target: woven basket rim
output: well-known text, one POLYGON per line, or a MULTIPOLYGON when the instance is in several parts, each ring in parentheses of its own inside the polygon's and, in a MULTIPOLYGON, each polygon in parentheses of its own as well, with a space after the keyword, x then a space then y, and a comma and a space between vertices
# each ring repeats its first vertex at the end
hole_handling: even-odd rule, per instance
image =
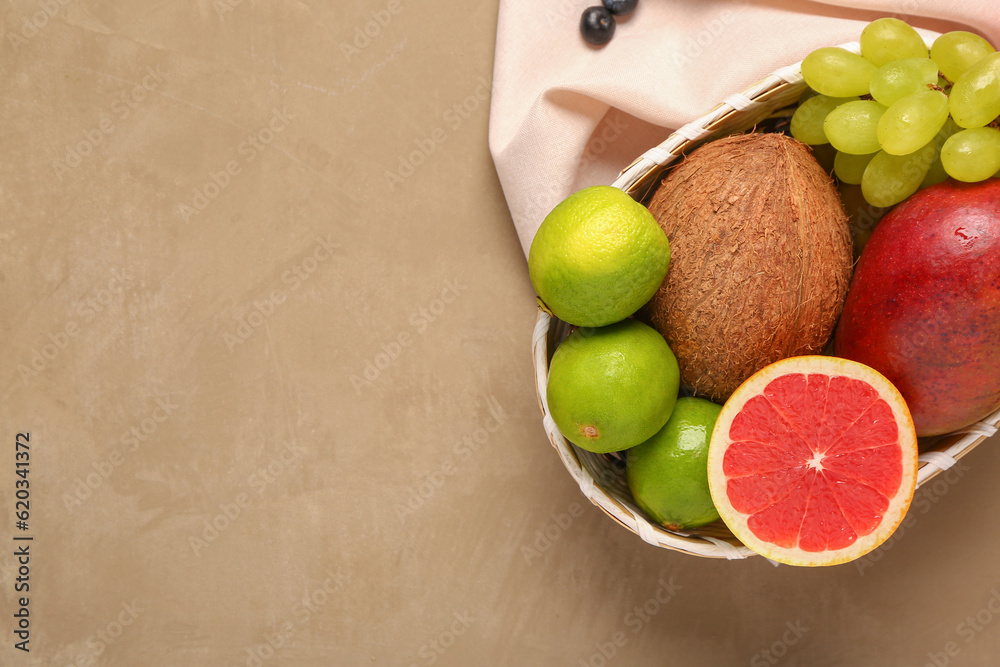
MULTIPOLYGON (((692 555, 709 558, 744 559, 757 554, 744 545, 692 531, 684 533, 670 531, 650 522, 638 508, 609 494, 581 461, 582 452, 562 435, 548 411, 546 392, 548 378, 549 338, 560 321, 540 308, 532 336, 532 349, 536 394, 543 417, 543 425, 564 466, 576 481, 587 498, 618 523, 652 545, 692 555)), ((663 142, 645 152, 624 169, 613 184, 640 201, 646 196, 672 161, 751 109, 760 109, 788 95, 800 95, 806 87, 801 75, 800 62, 778 69, 739 93, 730 96, 700 117, 676 130, 663 142)), ((920 454, 917 487, 949 468, 987 438, 996 433, 1000 424, 1000 408, 980 422, 942 437, 937 447, 920 454)), ((838 45, 860 55, 860 44, 856 41, 838 45)), ((924 42, 930 47, 939 34, 925 31, 924 42)))

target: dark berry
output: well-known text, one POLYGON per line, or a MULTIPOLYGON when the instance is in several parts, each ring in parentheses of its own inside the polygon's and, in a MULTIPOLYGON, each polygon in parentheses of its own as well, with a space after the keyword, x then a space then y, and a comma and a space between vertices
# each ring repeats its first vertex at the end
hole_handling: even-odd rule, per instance
POLYGON ((637 6, 638 0, 603 0, 603 4, 606 9, 613 14, 620 16, 630 14, 637 6))
POLYGON ((591 44, 598 46, 606 44, 613 36, 616 26, 614 16, 605 8, 601 6, 594 6, 586 9, 583 13, 580 26, 581 32, 585 40, 591 44))

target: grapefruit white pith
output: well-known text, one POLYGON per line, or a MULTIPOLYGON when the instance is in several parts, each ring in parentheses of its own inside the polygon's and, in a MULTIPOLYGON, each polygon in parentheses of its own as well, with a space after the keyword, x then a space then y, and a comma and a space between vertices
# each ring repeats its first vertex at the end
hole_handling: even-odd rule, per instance
POLYGON ((918 449, 912 420, 902 396, 888 380, 872 369, 854 361, 824 356, 805 356, 786 359, 768 366, 746 380, 728 399, 715 425, 708 460, 710 491, 721 517, 738 539, 755 551, 775 561, 796 565, 833 565, 856 559, 883 543, 897 527, 907 511, 915 489, 918 449))

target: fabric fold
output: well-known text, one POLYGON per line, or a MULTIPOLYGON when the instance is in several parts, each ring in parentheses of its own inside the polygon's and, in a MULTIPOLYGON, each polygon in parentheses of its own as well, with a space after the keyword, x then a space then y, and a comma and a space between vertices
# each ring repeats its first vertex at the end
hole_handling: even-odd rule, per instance
POLYGON ((603 48, 590 47, 578 33, 581 13, 597 0, 500 0, 488 142, 525 256, 540 222, 558 202, 583 186, 612 183, 620 171, 646 150, 664 140, 672 130, 700 116, 727 97, 742 90, 778 68, 799 61, 813 49, 857 40, 866 23, 882 16, 897 16, 919 29, 941 32, 958 29, 978 32, 996 46, 1000 40, 1000 16, 991 0, 870 0, 830 4, 797 1, 751 2, 688 0, 640 0, 636 12, 619 23, 614 39, 603 48))

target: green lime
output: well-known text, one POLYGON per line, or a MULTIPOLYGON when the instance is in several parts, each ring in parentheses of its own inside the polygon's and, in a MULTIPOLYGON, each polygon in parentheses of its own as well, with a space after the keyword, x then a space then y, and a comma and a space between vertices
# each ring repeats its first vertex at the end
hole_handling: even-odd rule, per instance
POLYGON ((626 474, 628 485, 638 506, 662 526, 672 530, 690 529, 710 523, 720 518, 711 498, 708 481, 707 458, 712 431, 722 407, 704 399, 684 397, 678 399, 670 419, 662 429, 645 442, 629 450, 627 457, 626 474))
POLYGON ((650 212, 620 189, 609 186, 596 186, 586 188, 566 198, 546 216, 533 240, 529 253, 529 271, 532 285, 546 308, 563 321, 579 326, 598 327, 623 320, 651 299, 667 274, 670 256, 669 243, 665 234, 650 212))
POLYGON ((603 328, 581 328, 572 333, 557 349, 550 364, 547 395, 550 414, 562 433, 581 448, 594 452, 603 453, 628 449, 651 437, 666 423, 676 402, 679 384, 679 371, 677 361, 663 337, 652 328, 635 320, 629 319, 603 328))

